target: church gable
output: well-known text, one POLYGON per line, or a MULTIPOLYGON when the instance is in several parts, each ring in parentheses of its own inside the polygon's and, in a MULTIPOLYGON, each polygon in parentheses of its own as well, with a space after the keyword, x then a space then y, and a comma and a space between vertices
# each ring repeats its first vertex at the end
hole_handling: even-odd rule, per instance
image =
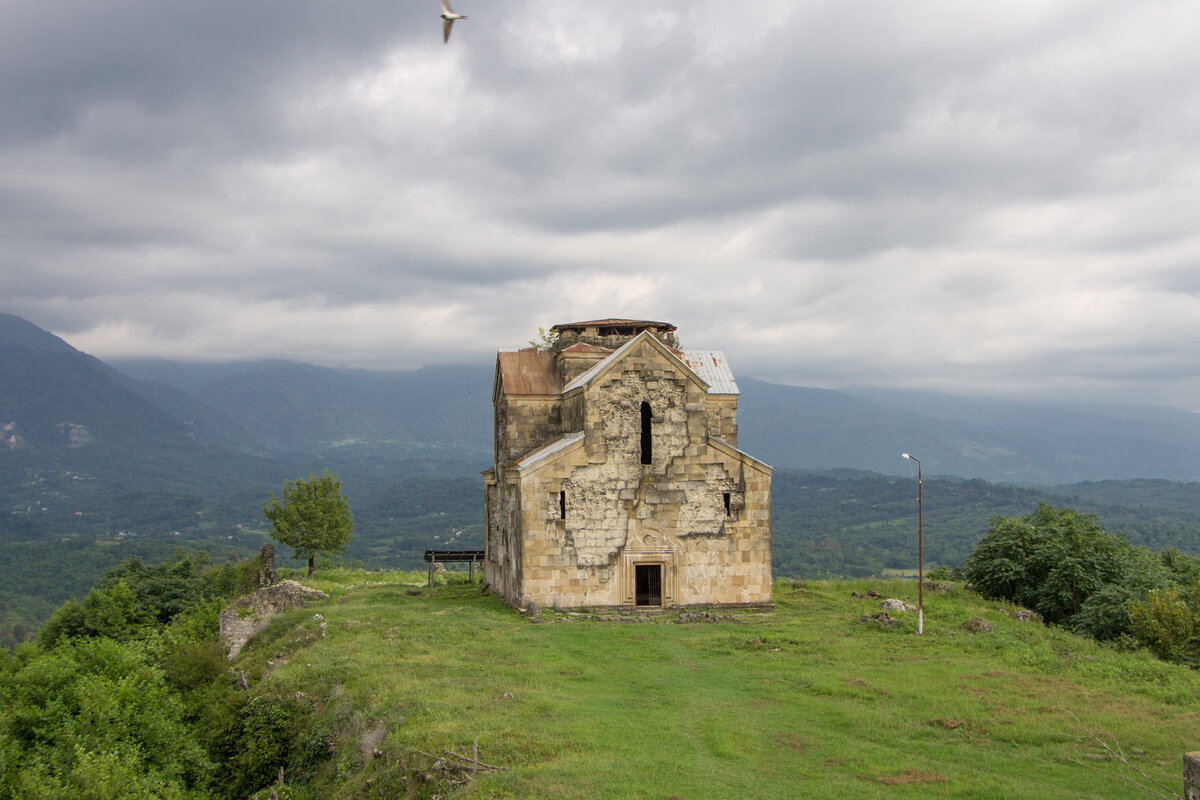
POLYGON ((609 606, 770 603, 770 468, 736 449, 737 388, 720 351, 675 351, 643 328, 605 356, 598 344, 573 345, 554 356, 561 387, 559 395, 542 394, 550 384, 541 350, 500 353, 495 397, 497 430, 510 431, 506 437, 497 436, 497 462, 488 482, 488 582, 514 605, 609 606), (568 380, 563 366, 594 362, 568 380), (732 444, 713 438, 728 430, 732 444))
POLYGON ((635 359, 634 368, 645 371, 647 368, 674 371, 694 382, 704 392, 708 392, 708 384, 669 348, 648 332, 643 332, 620 347, 607 357, 563 387, 563 396, 569 396, 600 380, 608 373, 620 367, 626 360, 635 359))

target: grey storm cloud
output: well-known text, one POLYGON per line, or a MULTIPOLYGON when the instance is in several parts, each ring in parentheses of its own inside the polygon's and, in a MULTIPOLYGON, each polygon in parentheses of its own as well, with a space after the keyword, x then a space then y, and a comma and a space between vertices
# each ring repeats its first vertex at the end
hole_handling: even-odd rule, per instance
POLYGON ((455 0, 468 17, 444 46, 436 2, 277 0, 201 3, 63 1, 7 4, 0 27, 0 288, 6 307, 97 355, 211 359, 288 357, 334 365, 407 368, 437 361, 488 361, 498 345, 521 345, 542 325, 607 315, 669 319, 690 346, 723 347, 738 373, 815 386, 870 383, 965 392, 1066 394, 1152 400, 1200 409, 1200 364, 1190 345, 1200 334, 1200 237, 1194 219, 1200 199, 1200 12, 1190 3, 1023 2, 987 7, 918 2, 633 2, 455 0))

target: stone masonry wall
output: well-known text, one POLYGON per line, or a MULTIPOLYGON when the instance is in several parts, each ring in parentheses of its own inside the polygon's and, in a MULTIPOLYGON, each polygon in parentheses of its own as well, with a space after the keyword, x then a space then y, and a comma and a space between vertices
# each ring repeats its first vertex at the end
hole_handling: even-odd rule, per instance
POLYGON ((649 343, 633 346, 609 371, 555 404, 547 398, 497 398, 497 468, 487 487, 487 580, 510 604, 570 607, 634 605, 634 568, 639 564, 662 565, 663 605, 770 603, 771 599, 770 469, 735 451, 737 395, 710 396, 702 386, 649 343), (520 470, 510 468, 521 458, 565 432, 583 430, 585 439, 520 470), (651 406, 652 464, 641 464, 641 403, 651 406))
POLYGON ((726 442, 734 447, 738 447, 738 429, 736 421, 736 416, 738 399, 736 395, 722 395, 708 397, 708 426, 709 434, 726 442))
POLYGON ((500 467, 507 462, 519 459, 556 438, 563 433, 561 400, 553 397, 529 397, 507 398, 502 395, 500 401, 504 407, 503 419, 497 418, 497 427, 504 427, 503 434, 497 434, 497 455, 500 467))
POLYGON ((710 417, 704 388, 678 371, 647 344, 640 351, 631 351, 619 368, 586 389, 586 400, 581 404, 586 446, 521 476, 521 524, 528 533, 522 602, 567 606, 633 604, 632 570, 635 563, 662 563, 665 605, 704 603, 770 603, 770 561, 769 472, 746 468, 742 460, 707 444, 710 417), (652 413, 652 464, 641 464, 641 402, 649 402, 652 413), (566 519, 561 519, 560 492, 566 492, 566 519), (725 506, 725 493, 730 494, 729 513, 725 506))

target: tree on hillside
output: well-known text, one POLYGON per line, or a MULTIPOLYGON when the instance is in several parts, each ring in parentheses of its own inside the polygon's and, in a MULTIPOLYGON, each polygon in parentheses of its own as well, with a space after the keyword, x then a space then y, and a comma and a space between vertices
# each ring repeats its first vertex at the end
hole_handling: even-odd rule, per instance
POLYGON ((1146 549, 1133 546, 1122 537, 1107 532, 1095 516, 1041 502, 1033 513, 1019 518, 993 517, 988 533, 966 560, 966 577, 984 597, 1004 599, 1037 611, 1048 622, 1072 626, 1098 638, 1112 638, 1123 632, 1128 623, 1128 602, 1167 582, 1167 575, 1158 559, 1146 549))
POLYGON ((272 494, 264 505, 264 513, 273 526, 273 538, 296 549, 293 557, 307 559, 309 578, 314 574, 316 556, 322 554, 332 555, 345 549, 353 533, 354 522, 348 502, 341 492, 341 482, 337 475, 325 470, 321 476, 311 475, 306 479, 283 482, 282 499, 272 494))

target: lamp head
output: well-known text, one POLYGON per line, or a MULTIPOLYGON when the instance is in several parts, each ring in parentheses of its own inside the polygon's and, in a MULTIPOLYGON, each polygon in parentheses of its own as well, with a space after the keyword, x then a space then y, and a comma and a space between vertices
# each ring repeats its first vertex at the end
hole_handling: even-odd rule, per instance
POLYGON ((907 452, 905 453, 901 453, 903 458, 911 460, 912 456, 908 453, 907 452))

